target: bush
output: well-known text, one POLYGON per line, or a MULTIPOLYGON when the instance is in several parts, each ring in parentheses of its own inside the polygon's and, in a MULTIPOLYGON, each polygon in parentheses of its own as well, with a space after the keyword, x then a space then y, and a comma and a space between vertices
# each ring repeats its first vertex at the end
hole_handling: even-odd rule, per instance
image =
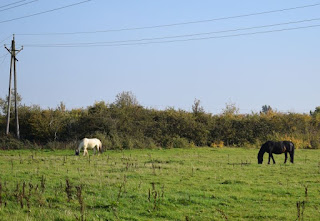
POLYGON ((160 146, 161 146, 165 148, 172 148, 173 146, 173 140, 172 138, 168 136, 164 136, 160 144, 160 146))
POLYGON ((74 149, 77 145, 73 140, 84 136, 95 137, 101 140, 104 149, 111 149, 154 148, 158 147, 171 148, 183 148, 197 146, 210 146, 215 147, 232 146, 258 147, 268 140, 291 140, 297 148, 320 148, 320 126, 320 119, 319 108, 309 114, 281 113, 276 111, 272 111, 270 106, 264 105, 262 113, 239 114, 234 104, 228 104, 221 115, 214 115, 207 113, 199 106, 200 101, 196 100, 191 113, 186 111, 169 108, 163 111, 145 108, 139 105, 134 95, 129 92, 125 92, 118 95, 116 101, 110 105, 100 101, 90 107, 70 110, 66 110, 63 103, 55 109, 42 109, 37 106, 24 106, 20 108, 21 117, 20 132, 24 142, 4 135, 6 123, 5 116, 0 114, 0 149, 42 148, 41 144, 46 144, 44 148, 55 149, 74 149), (35 143, 40 143, 38 147, 35 143))
POLYGON ((21 149, 26 148, 24 143, 21 141, 17 139, 10 136, 4 136, 0 138, 0 149, 7 150, 17 149, 21 149))
POLYGON ((159 147, 157 146, 152 138, 145 138, 144 142, 145 148, 151 149, 155 149, 159 147))
POLYGON ((320 145, 319 138, 317 135, 316 137, 312 137, 310 141, 310 145, 312 149, 319 149, 320 145))
POLYGON ((111 143, 111 147, 110 149, 122 150, 123 148, 122 141, 120 137, 116 134, 114 134, 110 136, 111 143))
POLYGON ((217 142, 219 141, 211 143, 210 147, 219 148, 225 147, 224 146, 224 142, 222 141, 217 142))
POLYGON ((173 148, 189 148, 190 146, 190 144, 186 138, 176 137, 174 139, 173 137, 172 144, 173 148))
POLYGON ((125 149, 133 149, 134 147, 134 140, 132 138, 126 137, 125 137, 122 142, 122 148, 125 149))

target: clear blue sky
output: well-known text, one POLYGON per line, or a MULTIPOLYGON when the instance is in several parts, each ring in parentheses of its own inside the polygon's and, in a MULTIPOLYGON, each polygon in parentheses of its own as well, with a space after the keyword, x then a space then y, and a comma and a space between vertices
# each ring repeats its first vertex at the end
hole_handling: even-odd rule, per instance
MULTIPOLYGON (((117 94, 123 91, 132 91, 143 106, 161 109, 172 107, 190 110, 195 98, 200 100, 205 111, 216 114, 221 112, 226 103, 235 103, 242 113, 258 112, 266 104, 277 110, 285 112, 290 111, 307 113, 319 105, 320 83, 320 27, 252 35, 166 43, 86 47, 31 47, 32 44, 59 44, 121 41, 213 32, 320 18, 320 5, 293 10, 216 21, 147 29, 87 34, 61 35, 20 35, 24 34, 78 32, 86 32, 154 26, 214 19, 276 10, 320 3, 320 1, 276 0, 263 1, 249 0, 230 0, 224 1, 202 0, 121 1, 95 0, 75 6, 31 17, 5 22, 5 21, 81 2, 81 0, 40 0, 36 1, 0 0, 0 41, 7 39, 0 44, 10 45, 10 35, 15 33, 17 47, 24 45, 24 50, 16 57, 20 60, 17 65, 18 77, 18 91, 27 105, 37 104, 44 108, 55 108, 61 101, 65 103, 68 109, 88 106, 97 101, 113 102, 117 94), (13 3, 10 7, 29 2, 28 4, 10 9, 3 6, 13 3)), ((320 25, 320 19, 315 21, 234 32, 188 37, 186 39, 268 31, 314 25, 320 25)), ((3 57, 7 52, 2 45, 0 51, 0 97, 4 98, 8 94, 9 56, 3 57)))

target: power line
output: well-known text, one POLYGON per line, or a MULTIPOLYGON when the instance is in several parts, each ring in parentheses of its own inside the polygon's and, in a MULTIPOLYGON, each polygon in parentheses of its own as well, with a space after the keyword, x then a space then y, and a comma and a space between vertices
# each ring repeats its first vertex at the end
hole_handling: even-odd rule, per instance
POLYGON ((255 13, 238 15, 225 17, 216 18, 204 20, 191 21, 187 22, 175 23, 159 25, 150 26, 138 27, 127 28, 115 29, 104 30, 90 31, 77 32, 45 33, 22 33, 16 35, 66 35, 87 34, 93 34, 100 33, 113 32, 130 31, 146 29, 150 29, 161 28, 176 26, 186 25, 193 24, 204 23, 218 21, 232 19, 247 17, 261 15, 274 13, 283 12, 287 11, 300 9, 313 7, 320 6, 320 3, 306 5, 294 7, 275 10, 259 12, 255 13))
POLYGON ((39 0, 34 0, 29 2, 28 2, 18 5, 7 8, 0 10, 0 12, 5 11, 16 8, 26 5, 33 3, 39 0))
POLYGON ((57 8, 41 12, 37 13, 24 16, 20 17, 7 20, 0 21, 0 23, 4 23, 13 21, 22 19, 32 17, 43 14, 48 13, 55 11, 56 11, 67 8, 79 5, 87 2, 91 1, 93 0, 86 0, 84 1, 72 4, 57 8))
POLYGON ((0 64, 1 65, 4 63, 9 54, 8 53, 6 54, 5 55, 0 57, 0 58, 4 58, 0 64))
POLYGON ((0 6, 0 8, 3 8, 13 5, 26 1, 27 0, 22 0, 12 3, 6 5, 0 6))
POLYGON ((183 39, 166 41, 150 42, 140 43, 130 44, 126 44, 102 45, 93 45, 96 46, 124 46, 137 45, 156 44, 168 43, 179 42, 195 41, 204 40, 214 39, 227 38, 234 37, 247 36, 261 34, 265 34, 270 33, 287 31, 292 30, 305 29, 309 28, 320 27, 320 23, 319 25, 303 26, 302 27, 288 28, 275 30, 256 32, 246 33, 230 35, 219 36, 205 37, 201 38, 197 38, 183 39))
POLYGON ((311 28, 320 27, 320 23, 319 25, 301 26, 300 27, 288 28, 279 29, 266 31, 254 32, 245 33, 229 35, 217 36, 206 37, 198 38, 181 39, 164 41, 153 41, 136 43, 132 43, 114 44, 109 44, 81 45, 25 45, 26 47, 30 47, 57 48, 61 48, 66 47, 70 48, 81 47, 102 47, 123 46, 144 45, 152 44, 156 44, 171 43, 178 42, 197 41, 201 40, 218 39, 234 37, 247 36, 253 35, 280 32, 294 30, 304 29, 311 28))
POLYGON ((9 35, 9 36, 4 39, 5 40, 0 41, 0 45, 2 43, 11 37, 13 35, 9 35))
POLYGON ((0 57, 1 58, 5 57, 9 54, 7 53, 1 56, 0 57))
POLYGON ((26 44, 25 46, 29 47, 36 46, 77 46, 94 45, 99 44, 97 45, 106 44, 111 44, 122 43, 135 42, 148 41, 159 40, 177 38, 191 37, 205 35, 216 34, 230 32, 242 31, 255 29, 271 27, 279 26, 284 25, 295 24, 307 22, 318 21, 320 20, 320 18, 314 18, 312 19, 302 20, 289 22, 281 23, 266 25, 249 27, 233 29, 218 31, 211 32, 199 33, 183 35, 167 36, 163 37, 151 38, 135 39, 119 41, 96 42, 75 43, 70 43, 50 44, 26 44))

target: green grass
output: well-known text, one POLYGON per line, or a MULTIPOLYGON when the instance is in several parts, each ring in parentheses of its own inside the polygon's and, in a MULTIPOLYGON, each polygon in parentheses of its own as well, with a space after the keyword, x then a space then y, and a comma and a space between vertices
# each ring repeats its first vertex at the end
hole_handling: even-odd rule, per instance
POLYGON ((262 166, 257 164, 257 149, 233 148, 216 149, 212 148, 198 148, 191 149, 143 150, 108 151, 102 155, 98 156, 82 157, 73 156, 74 151, 0 151, 0 182, 2 186, 0 213, 0 220, 81 220, 81 210, 77 195, 76 186, 82 185, 82 195, 84 204, 83 219, 88 220, 296 220, 298 216, 297 202, 304 202, 304 206, 300 206, 300 220, 320 220, 320 150, 296 150, 295 164, 283 164, 284 155, 275 155, 276 165, 266 165, 267 153, 262 166), (69 203, 66 191, 66 182, 67 178, 71 184, 71 199, 69 203), (25 190, 23 195, 23 183, 25 183, 25 190))

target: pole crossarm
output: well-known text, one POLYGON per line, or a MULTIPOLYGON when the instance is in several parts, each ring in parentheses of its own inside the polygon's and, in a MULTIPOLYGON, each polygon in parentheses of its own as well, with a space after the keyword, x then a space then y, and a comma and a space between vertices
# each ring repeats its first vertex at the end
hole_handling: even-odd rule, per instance
POLYGON ((23 50, 23 46, 22 45, 21 49, 17 50, 12 50, 7 48, 6 45, 4 46, 7 51, 11 54, 11 57, 12 55, 17 62, 18 60, 16 57, 16 55, 22 51, 23 50))
POLYGON ((23 50, 23 45, 20 50, 16 50, 15 56, 16 55, 23 50))
POLYGON ((12 54, 11 50, 6 47, 6 45, 4 45, 5 49, 12 55, 12 54))

